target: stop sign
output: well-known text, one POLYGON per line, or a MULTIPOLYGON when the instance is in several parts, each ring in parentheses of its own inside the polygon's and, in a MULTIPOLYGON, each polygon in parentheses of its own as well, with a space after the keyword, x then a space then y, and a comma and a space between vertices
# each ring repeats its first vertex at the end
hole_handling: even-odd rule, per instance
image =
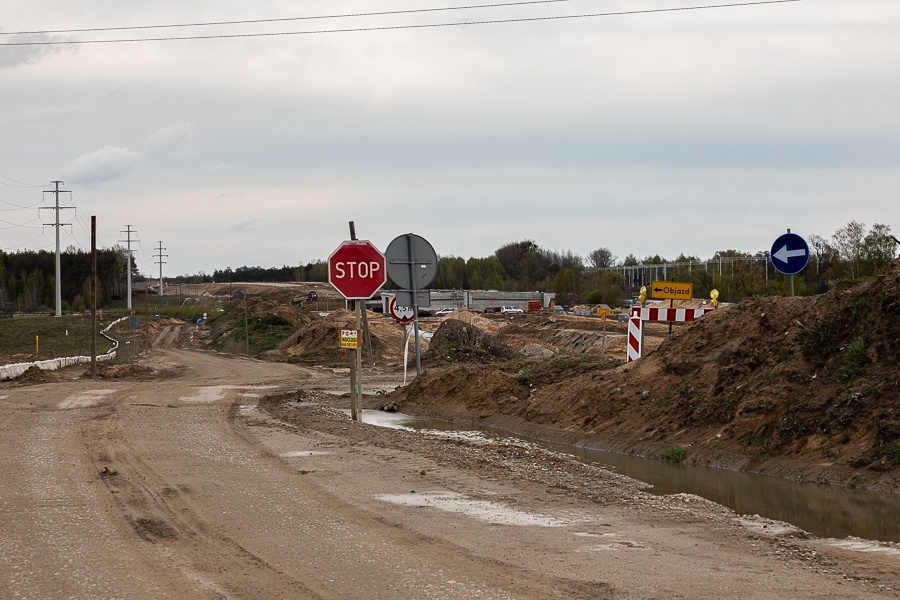
POLYGON ((387 277, 385 256, 372 244, 366 240, 344 241, 328 258, 328 267, 329 283, 347 299, 369 299, 386 283, 387 277))

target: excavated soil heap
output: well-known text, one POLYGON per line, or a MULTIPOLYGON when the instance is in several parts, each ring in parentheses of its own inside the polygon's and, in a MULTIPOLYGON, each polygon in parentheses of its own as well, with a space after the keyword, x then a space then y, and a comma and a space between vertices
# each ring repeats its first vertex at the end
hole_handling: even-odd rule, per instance
POLYGON ((854 287, 838 288, 820 296, 755 298, 711 314, 681 329, 635 363, 615 366, 597 356, 575 360, 557 358, 482 366, 460 365, 428 370, 412 385, 397 393, 406 412, 426 403, 431 413, 460 418, 484 416, 488 412, 506 418, 505 427, 537 427, 593 447, 652 456, 675 444, 687 448, 687 462, 799 477, 810 480, 863 486, 897 494, 900 449, 900 262, 896 261, 880 275, 854 287), (476 405, 462 399, 478 398, 476 405))

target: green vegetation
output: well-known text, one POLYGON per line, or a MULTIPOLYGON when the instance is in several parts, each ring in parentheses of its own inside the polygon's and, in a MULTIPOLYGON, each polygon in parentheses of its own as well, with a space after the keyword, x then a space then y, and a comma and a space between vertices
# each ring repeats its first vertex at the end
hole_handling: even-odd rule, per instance
POLYGON ((849 344, 844 350, 843 363, 838 373, 838 378, 844 381, 852 379, 858 375, 863 369, 868 360, 866 352, 866 340, 865 336, 861 336, 849 344))
POLYGON ((566 369, 588 362, 592 362, 596 359, 592 355, 586 354, 580 354, 576 355, 562 356, 552 360, 551 364, 554 368, 561 369, 566 369))
POLYGON ((887 456, 890 461, 894 463, 900 464, 900 443, 895 443, 889 448, 887 452, 887 456))
MULTIPOLYGON (((618 305, 637 292, 641 284, 660 279, 693 283, 695 298, 706 298, 712 289, 718 289, 721 301, 736 302, 755 296, 786 295, 792 279, 773 271, 767 249, 750 252, 733 249, 718 250, 709 258, 680 254, 673 259, 651 254, 642 259, 630 254, 621 260, 602 246, 584 256, 542 248, 533 239, 506 243, 488 257, 440 256, 432 288, 449 290, 470 289, 510 291, 543 290, 557 294, 558 305, 569 306, 579 303, 618 305)), ((793 278, 797 295, 818 294, 840 285, 874 275, 888 265, 898 249, 888 225, 875 224, 868 231, 864 224, 852 221, 828 238, 813 234, 808 237, 811 253, 809 267, 793 278)), ((48 251, 7 253, 0 251, 0 313, 46 311, 55 303, 54 256, 48 251)), ((302 265, 267 268, 247 266, 214 271, 212 277, 203 273, 170 278, 169 283, 327 281, 327 264, 322 259, 302 265)), ((63 270, 62 293, 64 310, 81 311, 90 304, 90 253, 70 248, 62 256, 63 270)), ((124 249, 117 247, 98 251, 99 305, 104 307, 124 302, 127 264, 124 249)), ((865 320, 876 301, 862 296, 852 314, 855 320, 865 320)), ((165 298, 152 297, 144 299, 157 306, 165 298)))
POLYGON ((531 375, 530 371, 526 369, 521 369, 517 374, 517 381, 522 384, 527 386, 531 386, 531 375))
POLYGON ((248 332, 250 341, 250 355, 257 355, 275 348, 296 331, 296 326, 286 319, 277 315, 267 315, 263 316, 252 316, 247 319, 246 329, 243 324, 235 329, 234 333, 236 341, 246 347, 248 332))
MULTIPOLYGON (((91 348, 91 319, 87 316, 37 316, 25 318, 0 319, 0 360, 6 363, 26 362, 70 356, 89 356, 91 348)), ((97 354, 103 354, 112 348, 112 343, 98 334, 97 345, 97 354)), ((98 332, 103 327, 98 324, 98 332)))
POLYGON ((663 461, 677 464, 683 462, 686 456, 686 449, 679 445, 675 445, 664 450, 661 456, 663 461))

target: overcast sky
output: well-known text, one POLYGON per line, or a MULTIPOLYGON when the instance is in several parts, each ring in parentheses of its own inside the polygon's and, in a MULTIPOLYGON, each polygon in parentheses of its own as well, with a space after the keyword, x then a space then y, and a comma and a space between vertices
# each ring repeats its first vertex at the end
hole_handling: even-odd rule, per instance
POLYGON ((0 44, 319 31, 305 34, 210 39, 0 47, 0 248, 8 252, 54 248, 53 212, 49 181, 65 181, 63 220, 62 245, 90 249, 90 216, 97 216, 99 247, 110 247, 125 239, 126 224, 136 232, 137 265, 145 275, 156 276, 160 240, 166 276, 243 266, 295 265, 326 258, 349 235, 348 222, 383 251, 395 236, 412 232, 429 240, 439 255, 486 257, 508 242, 530 239, 547 249, 584 255, 602 246, 618 257, 685 254, 708 258, 719 250, 765 251, 784 230, 827 237, 851 220, 900 228, 900 3, 896 0, 811 0, 736 7, 453 26, 334 32, 323 31, 642 11, 725 3, 696 0, 571 0, 518 6, 216 26, 34 34, 18 32, 297 18, 471 5, 460 0, 318 0, 251 3, 228 0, 80 0, 3 0, 0 44))

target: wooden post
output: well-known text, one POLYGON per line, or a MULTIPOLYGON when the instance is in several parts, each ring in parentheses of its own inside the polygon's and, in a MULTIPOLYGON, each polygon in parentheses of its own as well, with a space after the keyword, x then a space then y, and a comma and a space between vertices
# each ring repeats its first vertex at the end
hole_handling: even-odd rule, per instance
POLYGON ((92 261, 91 265, 92 313, 91 348, 91 375, 92 379, 96 379, 97 375, 96 354, 97 323, 96 319, 97 297, 97 263, 96 240, 96 216, 91 216, 91 245, 92 261))
MULTIPOLYGON (((360 421, 360 399, 361 383, 359 369, 361 363, 360 358, 360 348, 358 343, 356 350, 349 350, 351 389, 351 419, 355 421, 360 421)), ((356 312, 356 326, 358 332, 360 328, 359 300, 351 300, 352 307, 356 312)), ((349 224, 350 238, 352 242, 357 240, 354 222, 350 220, 349 224)))
MULTIPOLYGON (((672 321, 669 321, 669 330, 668 332, 670 336, 671 336, 673 329, 673 325, 672 321)), ((670 308, 674 308, 674 299, 670 299, 670 308)))
MULTIPOLYGON (((348 354, 350 366, 350 375, 351 387, 350 391, 351 397, 351 419, 354 421, 359 421, 359 403, 357 382, 358 378, 358 365, 355 352, 359 350, 357 346, 357 350, 349 349, 348 354)), ((350 300, 351 308, 356 309, 356 300, 350 300)))

